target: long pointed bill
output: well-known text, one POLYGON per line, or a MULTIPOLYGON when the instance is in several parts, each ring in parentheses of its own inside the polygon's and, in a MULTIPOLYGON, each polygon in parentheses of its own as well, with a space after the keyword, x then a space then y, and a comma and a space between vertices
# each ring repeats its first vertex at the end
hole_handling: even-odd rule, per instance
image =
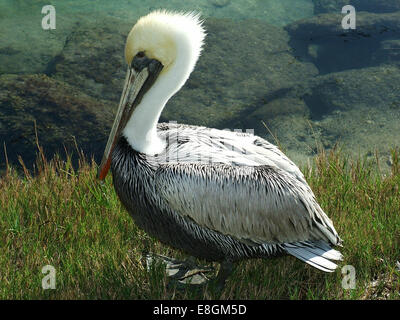
MULTIPOLYGON (((135 64, 135 67, 128 67, 128 69, 122 94, 115 118, 106 146, 97 174, 98 179, 104 180, 111 166, 111 157, 113 149, 134 110, 141 100, 144 95, 155 81, 162 68, 162 64, 156 60, 142 59, 139 69, 135 64)), ((137 61, 133 61, 137 64, 137 61)))

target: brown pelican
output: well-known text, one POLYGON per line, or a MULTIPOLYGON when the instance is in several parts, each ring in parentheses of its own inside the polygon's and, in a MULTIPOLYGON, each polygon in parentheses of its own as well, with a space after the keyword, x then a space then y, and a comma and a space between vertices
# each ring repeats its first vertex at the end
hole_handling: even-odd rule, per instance
POLYGON ((104 179, 111 166, 114 187, 121 201, 139 227, 166 244, 184 251, 193 256, 211 261, 222 262, 218 277, 220 282, 224 282, 234 262, 247 258, 261 257, 265 258, 279 254, 290 254, 323 271, 331 272, 338 266, 330 260, 341 260, 342 255, 330 245, 340 245, 341 241, 331 221, 319 205, 299 168, 274 145, 259 137, 251 134, 232 132, 195 126, 162 123, 158 124, 159 117, 168 100, 183 86, 193 69, 201 53, 205 33, 198 15, 191 13, 186 14, 163 11, 155 11, 139 19, 130 32, 126 41, 125 55, 128 66, 125 83, 116 117, 108 140, 98 174, 99 179, 104 179))

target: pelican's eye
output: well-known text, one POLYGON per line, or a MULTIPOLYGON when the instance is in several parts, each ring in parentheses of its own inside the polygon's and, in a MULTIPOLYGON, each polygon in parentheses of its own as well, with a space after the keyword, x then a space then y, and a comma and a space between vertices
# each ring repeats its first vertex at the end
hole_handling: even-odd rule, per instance
POLYGON ((141 51, 137 53, 136 56, 138 58, 144 58, 145 56, 145 52, 143 51, 141 51))
POLYGON ((144 51, 141 51, 137 53, 132 60, 131 65, 131 67, 137 71, 138 72, 142 71, 141 70, 149 65, 151 61, 146 55, 144 51))

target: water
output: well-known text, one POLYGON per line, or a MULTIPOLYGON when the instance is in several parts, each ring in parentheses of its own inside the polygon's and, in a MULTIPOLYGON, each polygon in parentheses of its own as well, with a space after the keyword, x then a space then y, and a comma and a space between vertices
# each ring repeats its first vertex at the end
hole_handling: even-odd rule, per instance
MULTIPOLYGON (((157 1, 146 0, 136 1, 34 1, 0 0, 0 144, 6 145, 9 162, 17 163, 19 154, 30 167, 35 157, 35 126, 40 141, 50 158, 55 151, 64 153, 64 148, 74 151, 75 142, 89 155, 94 154, 98 162, 103 150, 122 88, 125 70, 123 55, 124 42, 128 32, 138 18, 157 8, 201 12, 208 34, 203 54, 185 87, 168 103, 161 120, 233 129, 254 129, 255 133, 273 142, 275 136, 287 153, 300 165, 315 154, 318 142, 329 149, 339 142, 343 149, 352 154, 373 157, 377 151, 383 165, 390 167, 389 150, 400 145, 400 0, 357 0, 344 2, 340 0, 219 0, 197 1, 191 0, 157 1), (51 4, 56 9, 56 30, 42 30, 42 7, 51 4), (351 3, 356 11, 356 29, 344 30, 342 24, 342 6, 351 3)), ((0 167, 4 167, 5 157, 1 151, 0 167)))

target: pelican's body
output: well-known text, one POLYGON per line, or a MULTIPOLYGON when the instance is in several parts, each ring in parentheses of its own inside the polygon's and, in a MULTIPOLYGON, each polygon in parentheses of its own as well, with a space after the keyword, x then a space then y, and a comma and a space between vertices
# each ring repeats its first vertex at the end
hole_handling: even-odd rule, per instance
POLYGON ((104 178, 111 164, 114 187, 120 199, 139 227, 163 242, 197 257, 213 261, 230 262, 253 257, 267 257, 281 253, 288 253, 324 271, 333 271, 337 265, 329 260, 341 260, 341 254, 329 246, 340 244, 341 240, 332 223, 318 204, 302 173, 277 147, 254 135, 193 126, 172 124, 158 124, 158 119, 168 99, 182 87, 192 71, 199 56, 205 34, 198 17, 192 14, 182 14, 156 11, 140 19, 129 34, 125 54, 129 66, 124 90, 119 108, 100 169, 100 178, 104 178))

